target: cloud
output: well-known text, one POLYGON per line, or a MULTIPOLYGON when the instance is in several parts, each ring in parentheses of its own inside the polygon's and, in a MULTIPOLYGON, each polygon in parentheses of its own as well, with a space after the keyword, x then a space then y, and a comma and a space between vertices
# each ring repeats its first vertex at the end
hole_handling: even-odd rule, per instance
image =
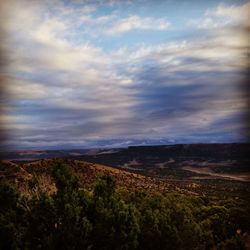
POLYGON ((42 85, 38 83, 27 81, 23 79, 19 79, 11 77, 6 78, 6 82, 12 83, 6 88, 6 94, 11 98, 23 100, 35 100, 47 97, 47 89, 42 85))
POLYGON ((218 5, 216 8, 212 9, 208 9, 205 13, 203 18, 190 20, 188 23, 189 25, 194 26, 200 29, 213 29, 222 27, 235 26, 239 26, 243 25, 245 26, 249 26, 250 14, 250 2, 248 2, 241 5, 236 6, 236 5, 229 6, 222 4, 218 5))
POLYGON ((91 13, 95 11, 96 9, 97 8, 93 5, 86 5, 88 6, 84 6, 81 11, 85 14, 87 13, 91 13))
POLYGON ((5 121, 4 126, 9 132, 12 140, 20 140, 23 144, 27 134, 34 132, 33 137, 42 136, 47 130, 46 134, 54 133, 56 138, 56 132, 59 128, 72 129, 72 134, 75 129, 76 124, 81 124, 83 137, 88 137, 93 134, 92 130, 88 129, 89 126, 93 127, 100 123, 99 128, 109 120, 130 117, 129 108, 133 103, 132 97, 127 94, 125 88, 120 87, 118 80, 122 82, 124 79, 115 72, 108 56, 100 49, 87 44, 83 44, 77 45, 69 40, 67 35, 71 25, 71 20, 61 20, 60 16, 54 17, 47 16, 40 22, 36 21, 43 17, 43 13, 36 11, 36 18, 33 19, 33 6, 23 9, 19 8, 19 15, 15 16, 15 11, 10 13, 11 22, 9 23, 8 32, 18 37, 9 36, 4 45, 9 48, 10 53, 7 56, 12 60, 7 70, 4 74, 7 76, 6 87, 9 109, 6 109, 8 116, 17 117, 19 113, 25 115, 25 127, 24 124, 24 119, 9 119, 1 118, 5 121), (19 26, 15 24, 22 20, 23 30, 19 33, 19 26), (67 126, 68 123, 73 123, 72 127, 67 126), (19 19, 21 15, 26 17, 19 19), (37 129, 30 129, 35 126, 37 129), (24 10, 25 15, 21 14, 24 10), (32 18, 29 18, 29 12, 32 18), (27 51, 30 53, 23 53, 27 51))
MULTIPOLYGON (((242 93, 242 83, 247 75, 249 46, 246 37, 246 29, 226 27, 222 29, 203 33, 194 39, 186 39, 155 44, 134 45, 108 49, 100 42, 98 46, 89 39, 94 30, 101 39, 115 39, 114 35, 138 29, 150 31, 169 29, 169 22, 164 18, 157 18, 133 16, 125 17, 113 12, 106 14, 102 12, 98 14, 98 5, 81 12, 73 5, 66 6, 61 0, 53 6, 39 2, 29 5, 24 0, 22 5, 12 1, 5 4, 8 11, 1 19, 1 24, 8 34, 1 45, 9 62, 8 67, 0 70, 5 79, 5 95, 1 101, 3 109, 1 124, 11 137, 5 144, 14 147, 34 147, 45 146, 62 147, 66 144, 74 146, 91 145, 110 142, 114 139, 128 141, 132 139, 157 138, 197 138, 196 133, 202 139, 210 137, 215 139, 219 134, 223 134, 222 138, 239 138, 242 127, 242 118, 247 111, 247 95, 242 93)), ((208 11, 205 16, 222 16, 223 10, 212 13, 208 11)), ((112 142, 121 145, 123 142, 112 142)))
POLYGON ((250 15, 249 10, 250 12, 250 1, 239 6, 231 5, 233 6, 228 6, 221 4, 214 9, 206 11, 205 16, 224 17, 233 19, 233 20, 245 22, 249 19, 250 15))
POLYGON ((112 27, 107 30, 107 34, 110 35, 114 35, 131 31, 132 30, 152 30, 161 31, 166 30, 169 28, 170 24, 169 22, 162 18, 158 19, 156 19, 149 17, 145 17, 145 18, 134 15, 120 20, 112 27))

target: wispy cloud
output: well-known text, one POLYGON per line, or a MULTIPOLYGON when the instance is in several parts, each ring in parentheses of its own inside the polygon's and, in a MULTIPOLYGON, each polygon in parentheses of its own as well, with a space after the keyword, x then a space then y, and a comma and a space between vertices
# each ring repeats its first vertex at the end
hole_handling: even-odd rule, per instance
POLYGON ((192 25, 197 27, 201 29, 213 29, 222 27, 233 26, 239 26, 243 25, 245 26, 249 26, 250 14, 250 2, 248 2, 244 4, 239 6, 233 5, 230 6, 223 4, 218 5, 216 8, 210 9, 207 10, 202 18, 191 20, 189 21, 189 25, 192 25))
POLYGON ((115 23, 113 27, 109 28, 106 33, 109 35, 116 35, 120 33, 123 33, 128 32, 132 30, 155 30, 160 31, 168 29, 170 25, 170 23, 166 20, 164 18, 156 19, 148 17, 145 18, 134 15, 120 20, 119 19, 117 23, 115 23))

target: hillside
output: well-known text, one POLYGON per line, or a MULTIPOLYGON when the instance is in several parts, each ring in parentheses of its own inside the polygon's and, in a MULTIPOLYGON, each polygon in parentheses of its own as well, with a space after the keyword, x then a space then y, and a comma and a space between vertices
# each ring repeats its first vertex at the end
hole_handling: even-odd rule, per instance
MULTIPOLYGON (((231 193, 230 185, 225 185, 224 193, 210 195, 203 195, 206 190, 204 185, 190 182, 169 182, 165 179, 161 180, 132 173, 99 164, 95 164, 77 160, 46 159, 38 161, 18 164, 2 160, 0 167, 0 249, 54 249, 119 250, 123 249, 146 250, 160 250, 164 249, 175 250, 186 249, 190 250, 201 249, 216 249, 220 250, 239 249, 249 249, 250 236, 249 207, 248 199, 225 197, 225 193, 231 193), (190 192, 188 188, 195 188, 198 193, 190 192), (13 181, 17 184, 13 186, 13 181)), ((218 189, 214 184, 210 183, 206 189, 218 189)))
MULTIPOLYGON (((179 188, 160 180, 134 173, 131 173, 124 170, 117 169, 99 164, 95 164, 83 161, 75 160, 63 160, 67 165, 80 179, 85 186, 89 188, 92 188, 98 176, 109 173, 115 177, 117 187, 120 189, 132 190, 141 189, 145 189, 149 191, 161 191, 161 192, 173 190, 177 190, 183 192, 186 190, 180 190, 179 188)), ((25 186, 27 185, 28 181, 34 177, 38 178, 41 185, 52 190, 54 185, 50 177, 53 165, 54 159, 45 159, 41 160, 27 163, 14 163, 10 161, 0 161, 0 178, 5 178, 10 179, 16 182, 21 190, 25 190, 25 186)))
MULTIPOLYGON (((230 162, 207 162, 207 160, 199 161, 175 158, 165 161, 162 157, 156 158, 151 157, 143 152, 140 159, 136 158, 126 164, 126 158, 123 165, 113 166, 109 166, 95 162, 104 161, 108 158, 112 160, 112 154, 101 155, 87 156, 93 163, 82 160, 63 159, 63 161, 81 181, 87 189, 92 189, 97 177, 108 172, 116 178, 117 189, 133 191, 145 190, 148 192, 155 192, 168 193, 174 191, 179 193, 195 195, 208 195, 221 198, 228 197, 248 199, 250 192, 250 186, 248 181, 245 181, 249 176, 247 172, 244 173, 246 177, 242 177, 237 174, 229 175, 224 173, 226 168, 231 167, 230 162), (219 173, 213 172, 217 167, 220 171, 219 173)), ((51 173, 53 166, 54 159, 43 159, 37 161, 21 162, 1 161, 0 168, 0 178, 5 177, 17 183, 21 192, 26 192, 30 181, 35 178, 39 183, 41 189, 54 192, 55 186, 51 178, 51 173)))

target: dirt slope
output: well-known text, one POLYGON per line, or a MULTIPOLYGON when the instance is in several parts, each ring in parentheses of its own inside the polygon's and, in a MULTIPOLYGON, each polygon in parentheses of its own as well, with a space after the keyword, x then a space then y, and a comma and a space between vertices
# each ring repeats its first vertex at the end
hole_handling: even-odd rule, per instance
MULTIPOLYGON (((150 191, 167 191, 172 190, 180 191, 178 188, 171 185, 164 181, 158 180, 157 179, 133 173, 128 172, 99 164, 95 164, 83 161, 75 160, 65 160, 65 162, 80 179, 84 184, 88 188, 92 188, 94 184, 97 177, 102 174, 106 173, 110 173, 115 177, 117 186, 120 189, 135 190, 142 189, 146 189, 150 191)), ((6 177, 6 178, 14 180, 18 185, 21 191, 25 190, 25 185, 26 187, 28 182, 34 175, 39 180, 41 185, 49 187, 52 191, 54 188, 54 184, 50 176, 53 164, 53 159, 46 159, 27 163, 15 163, 8 161, 0 161, 0 178, 6 177)))

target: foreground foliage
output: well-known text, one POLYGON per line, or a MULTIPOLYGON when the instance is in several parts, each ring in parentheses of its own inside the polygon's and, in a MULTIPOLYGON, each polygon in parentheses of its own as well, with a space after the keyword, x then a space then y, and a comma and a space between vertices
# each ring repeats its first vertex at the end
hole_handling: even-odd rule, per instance
POLYGON ((211 249, 235 249, 245 249, 244 236, 249 230, 249 206, 244 203, 236 202, 232 200, 222 201, 211 200, 206 197, 191 197, 172 193, 167 195, 157 194, 149 194, 144 191, 140 191, 132 193, 116 191, 114 178, 110 175, 100 176, 96 183, 94 190, 87 191, 79 180, 62 161, 56 160, 51 174, 56 186, 56 192, 50 192, 39 189, 39 184, 34 177, 29 184, 29 195, 21 195, 16 186, 4 180, 0 181, 0 249, 60 249, 119 250, 131 250, 135 249, 144 250, 211 249))

